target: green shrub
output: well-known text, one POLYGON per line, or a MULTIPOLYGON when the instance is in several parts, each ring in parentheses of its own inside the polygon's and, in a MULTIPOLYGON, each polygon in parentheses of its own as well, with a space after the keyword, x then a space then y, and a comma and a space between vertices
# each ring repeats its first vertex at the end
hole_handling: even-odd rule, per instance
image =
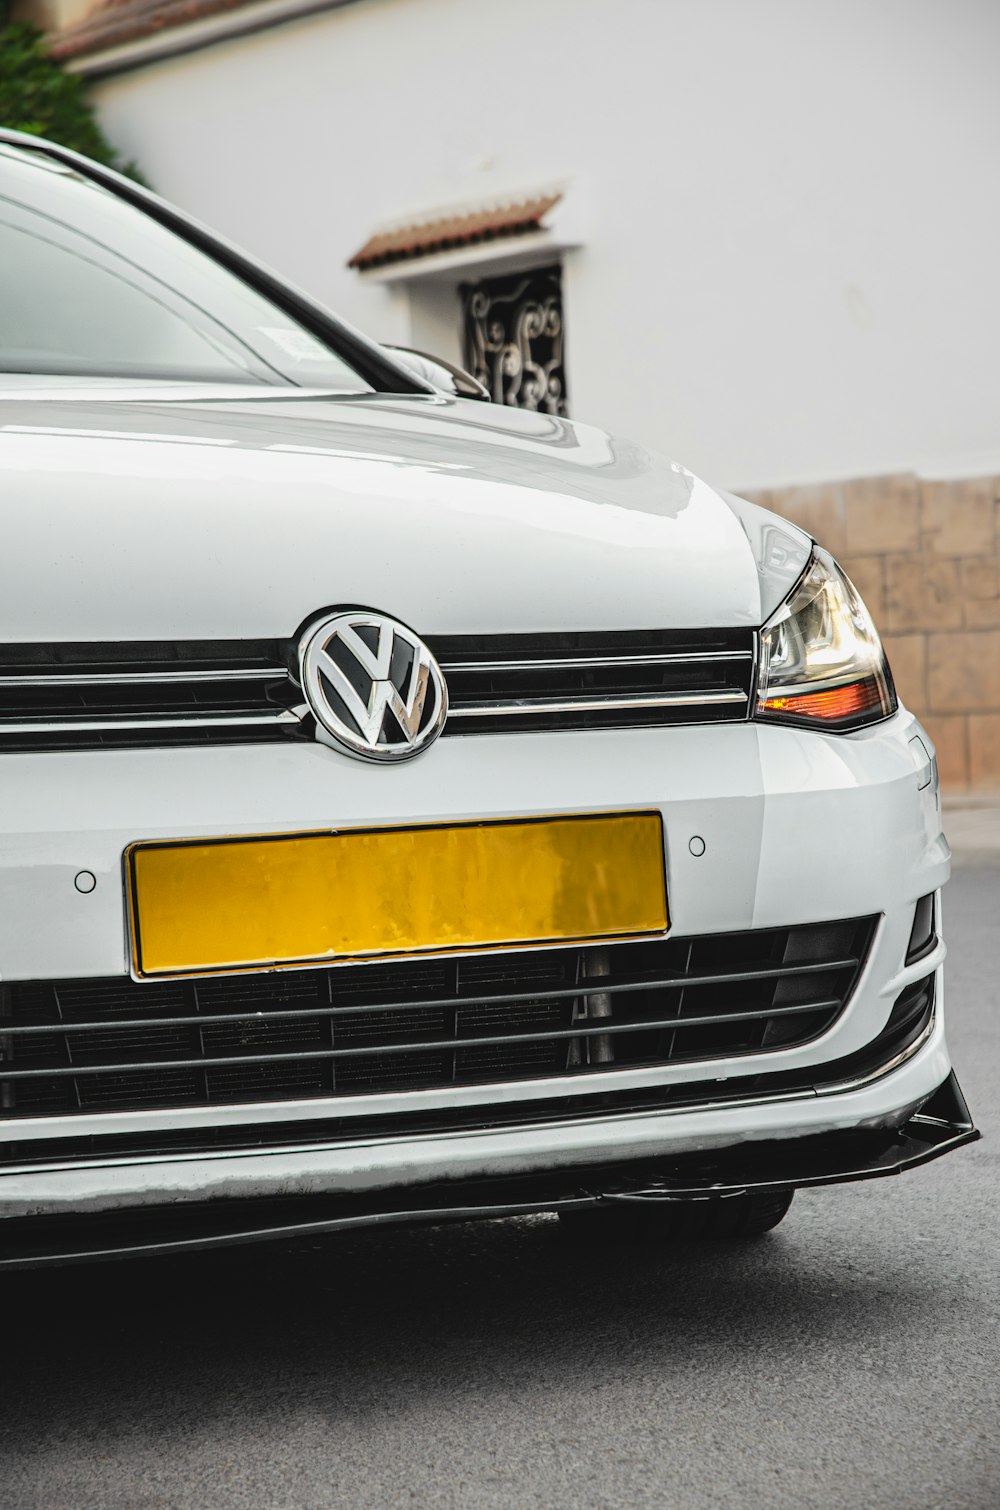
POLYGON ((27 23, 12 23, 0 27, 0 126, 46 137, 143 182, 134 164, 122 162, 100 128, 93 107, 87 99, 84 81, 77 75, 69 74, 49 55, 43 33, 27 23))

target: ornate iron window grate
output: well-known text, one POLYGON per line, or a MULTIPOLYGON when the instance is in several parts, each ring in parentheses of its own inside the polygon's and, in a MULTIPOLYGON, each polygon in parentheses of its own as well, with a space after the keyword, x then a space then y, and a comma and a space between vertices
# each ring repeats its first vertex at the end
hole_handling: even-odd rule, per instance
POLYGON ((486 386, 495 402, 565 416, 567 410, 561 272, 558 265, 461 285, 464 324, 465 366, 486 386))

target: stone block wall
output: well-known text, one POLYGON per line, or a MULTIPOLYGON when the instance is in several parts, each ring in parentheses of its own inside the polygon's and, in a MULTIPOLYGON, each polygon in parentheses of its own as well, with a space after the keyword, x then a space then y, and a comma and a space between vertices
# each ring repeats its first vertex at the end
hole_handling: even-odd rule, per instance
POLYGON ((800 525, 836 556, 860 591, 882 635, 900 696, 924 723, 936 745, 943 788, 950 793, 1000 792, 1000 476, 952 482, 922 480, 909 473, 829 484, 757 491, 745 495, 800 525))

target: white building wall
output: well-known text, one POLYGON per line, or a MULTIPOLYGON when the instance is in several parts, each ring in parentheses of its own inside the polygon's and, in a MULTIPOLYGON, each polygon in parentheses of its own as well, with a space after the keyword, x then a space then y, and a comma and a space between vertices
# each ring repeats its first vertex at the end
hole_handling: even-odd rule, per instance
POLYGON ((993 0, 389 0, 359 3, 98 81, 94 90, 107 133, 164 194, 254 251, 379 338, 404 341, 447 326, 447 304, 422 305, 414 333, 406 290, 366 284, 344 264, 380 221, 559 179, 585 180, 592 216, 586 247, 565 258, 570 411, 671 453, 711 479, 749 487, 911 469, 948 476, 997 469, 1000 456, 1000 197, 998 193, 1000 8, 993 0))

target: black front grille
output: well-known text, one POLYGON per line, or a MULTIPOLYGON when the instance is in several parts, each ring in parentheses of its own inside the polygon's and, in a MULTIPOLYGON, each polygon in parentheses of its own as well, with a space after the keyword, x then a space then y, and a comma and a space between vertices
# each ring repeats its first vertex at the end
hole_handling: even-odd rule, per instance
POLYGON ((875 919, 867 919, 692 938, 219 977, 179 982, 136 983, 127 978, 11 983, 0 986, 0 1116, 63 1115, 441 1089, 575 1075, 765 1053, 807 1043, 830 1028, 850 996, 873 936, 875 919))
POLYGON ((210 641, 0 645, 0 749, 23 750, 240 742, 280 739, 303 731, 299 715, 303 694, 289 675, 286 642, 278 640, 210 641))
MULTIPOLYGON (((254 742, 314 737, 315 725, 298 682, 296 639, 267 640, 29 644, 0 646, 0 750, 76 749, 254 742)), ((751 630, 674 630, 437 637, 427 641, 443 667, 451 707, 445 735, 741 721, 747 719, 754 658, 751 630)))
POLYGON ((744 720, 748 715, 753 662, 753 634, 746 630, 659 631, 548 633, 529 635, 436 637, 428 642, 444 671, 449 691, 448 734, 645 726, 744 720))

